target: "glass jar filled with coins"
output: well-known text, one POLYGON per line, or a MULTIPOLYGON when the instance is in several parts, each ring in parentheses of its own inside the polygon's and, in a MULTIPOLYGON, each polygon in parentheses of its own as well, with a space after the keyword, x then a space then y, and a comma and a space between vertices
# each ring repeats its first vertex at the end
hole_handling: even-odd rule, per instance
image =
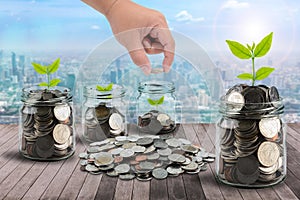
POLYGON ((21 99, 23 103, 20 112, 19 147, 19 151, 24 157, 36 160, 59 160, 67 158, 73 154, 75 150, 75 136, 73 120, 73 107, 71 91, 67 88, 59 87, 48 89, 36 86, 36 87, 23 88, 21 99))
POLYGON ((140 82, 138 89, 139 95, 137 98, 137 111, 139 132, 142 134, 150 134, 154 135, 158 134, 171 133, 176 130, 176 125, 175 121, 176 117, 176 100, 174 92, 175 92, 175 87, 172 82, 160 81, 156 81, 152 80, 154 81, 140 82))
POLYGON ((108 137, 124 136, 127 132, 126 117, 127 106, 124 100, 125 94, 125 90, 121 85, 114 84, 110 90, 104 91, 106 90, 101 91, 97 90, 97 85, 86 86, 84 89, 84 94, 85 100, 83 104, 82 110, 82 114, 83 134, 86 141, 91 142, 99 141, 107 138, 108 137))
POLYGON ((282 115, 284 111, 284 106, 275 86, 269 87, 262 85, 257 86, 237 85, 228 90, 226 95, 221 98, 220 108, 221 118, 217 123, 216 128, 216 176, 219 181, 232 186, 256 188, 271 186, 283 181, 286 175, 286 143, 285 139, 286 135, 285 124, 282 119, 282 115))

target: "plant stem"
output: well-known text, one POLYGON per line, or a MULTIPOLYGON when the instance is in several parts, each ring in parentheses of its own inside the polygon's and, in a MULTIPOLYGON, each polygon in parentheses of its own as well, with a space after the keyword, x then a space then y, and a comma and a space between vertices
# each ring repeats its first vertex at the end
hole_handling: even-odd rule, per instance
POLYGON ((252 59, 251 57, 252 61, 252 85, 253 87, 255 82, 256 76, 254 64, 254 60, 255 58, 252 54, 252 59))
POLYGON ((47 79, 48 85, 48 89, 49 91, 50 83, 50 75, 51 74, 47 73, 47 79))

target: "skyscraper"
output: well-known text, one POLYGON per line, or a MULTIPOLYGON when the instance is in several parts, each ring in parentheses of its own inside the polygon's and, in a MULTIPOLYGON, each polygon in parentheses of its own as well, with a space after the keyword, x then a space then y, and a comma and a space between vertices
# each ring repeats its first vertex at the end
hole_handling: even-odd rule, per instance
POLYGON ((12 51, 11 57, 12 71, 12 75, 14 76, 18 76, 17 64, 16 59, 16 54, 13 52, 12 51))
POLYGON ((20 55, 19 58, 19 67, 21 72, 22 72, 21 76, 24 77, 25 75, 25 56, 24 55, 20 55))

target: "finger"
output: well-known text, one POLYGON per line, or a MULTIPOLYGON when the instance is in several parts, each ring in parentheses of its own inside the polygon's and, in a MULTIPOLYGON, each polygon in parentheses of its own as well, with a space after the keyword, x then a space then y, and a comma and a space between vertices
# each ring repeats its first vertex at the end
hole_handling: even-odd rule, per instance
POLYGON ((131 58, 134 63, 141 68, 145 75, 149 75, 151 72, 151 67, 150 62, 148 58, 144 49, 138 49, 129 52, 131 58))
POLYGON ((163 66, 164 72, 169 72, 171 68, 171 66, 173 62, 174 58, 174 54, 173 52, 165 51, 164 50, 164 55, 163 66))
POLYGON ((144 38, 142 42, 145 50, 147 54, 158 54, 163 52, 164 50, 163 51, 163 46, 158 42, 152 42, 151 44, 151 40, 148 38, 144 38))

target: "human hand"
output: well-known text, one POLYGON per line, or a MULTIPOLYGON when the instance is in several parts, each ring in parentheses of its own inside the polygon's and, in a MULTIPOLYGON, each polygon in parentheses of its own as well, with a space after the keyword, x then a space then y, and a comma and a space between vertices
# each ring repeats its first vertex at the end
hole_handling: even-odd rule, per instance
POLYGON ((169 72, 174 59, 175 43, 173 38, 170 32, 164 15, 157 11, 143 7, 129 0, 104 0, 98 1, 88 0, 84 0, 106 16, 109 22, 117 40, 127 49, 133 62, 140 67, 147 76, 151 73, 151 64, 146 54, 155 54, 164 53, 164 59, 162 65, 165 72, 169 72), (104 5, 99 5, 102 1, 104 5))

